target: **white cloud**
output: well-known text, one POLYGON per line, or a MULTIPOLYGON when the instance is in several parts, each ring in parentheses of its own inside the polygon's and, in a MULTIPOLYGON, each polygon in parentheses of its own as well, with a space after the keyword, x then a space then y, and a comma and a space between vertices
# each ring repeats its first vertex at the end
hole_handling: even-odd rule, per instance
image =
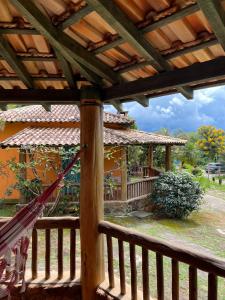
POLYGON ((175 98, 174 96, 170 102, 168 102, 172 105, 184 106, 182 105, 184 105, 184 101, 186 101, 186 100, 182 98, 182 99, 177 96, 175 96, 175 98))

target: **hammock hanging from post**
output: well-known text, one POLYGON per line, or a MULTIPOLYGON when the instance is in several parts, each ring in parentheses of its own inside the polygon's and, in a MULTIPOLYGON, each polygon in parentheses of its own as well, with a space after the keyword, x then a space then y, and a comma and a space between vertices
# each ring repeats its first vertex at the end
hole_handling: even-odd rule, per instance
POLYGON ((80 150, 71 161, 61 174, 60 173, 55 181, 39 196, 24 207, 8 222, 0 228, 0 299, 4 297, 9 296, 12 289, 17 283, 22 282, 22 287, 21 292, 25 291, 25 283, 24 279, 27 256, 27 252, 29 244, 29 240, 30 234, 36 221, 41 215, 45 207, 45 205, 48 199, 59 185, 62 180, 73 167, 80 157, 82 150, 80 150))

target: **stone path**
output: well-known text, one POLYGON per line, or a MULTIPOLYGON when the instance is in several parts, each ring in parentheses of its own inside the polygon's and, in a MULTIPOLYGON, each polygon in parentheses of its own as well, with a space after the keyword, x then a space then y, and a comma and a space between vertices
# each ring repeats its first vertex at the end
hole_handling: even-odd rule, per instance
POLYGON ((211 210, 223 212, 225 213, 225 200, 221 198, 214 196, 211 195, 212 192, 209 193, 211 194, 206 194, 204 197, 203 201, 203 205, 202 205, 201 209, 211 210))

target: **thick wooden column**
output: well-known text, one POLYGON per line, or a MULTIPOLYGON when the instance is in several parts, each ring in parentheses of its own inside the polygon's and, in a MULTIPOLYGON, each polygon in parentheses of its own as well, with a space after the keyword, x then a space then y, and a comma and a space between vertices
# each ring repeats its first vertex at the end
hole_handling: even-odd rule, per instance
POLYGON ((170 145, 166 145, 165 158, 165 170, 167 171, 171 171, 172 169, 172 159, 171 154, 172 146, 170 145))
POLYGON ((125 147, 123 147, 121 151, 122 152, 121 155, 122 158, 121 163, 121 199, 122 201, 126 201, 127 199, 127 148, 125 147))
POLYGON ((148 164, 149 168, 153 168, 153 145, 149 145, 148 148, 148 164))
POLYGON ((82 294, 82 299, 88 300, 92 300, 96 299, 96 290, 98 286, 104 279, 104 263, 103 240, 103 236, 98 233, 98 226, 100 221, 103 220, 104 211, 103 192, 104 186, 103 182, 104 172, 104 159, 103 136, 103 108, 97 91, 93 88, 87 88, 81 91, 81 104, 80 108, 81 122, 81 145, 87 145, 81 157, 81 180, 80 203, 80 223, 81 245, 81 272, 82 294))

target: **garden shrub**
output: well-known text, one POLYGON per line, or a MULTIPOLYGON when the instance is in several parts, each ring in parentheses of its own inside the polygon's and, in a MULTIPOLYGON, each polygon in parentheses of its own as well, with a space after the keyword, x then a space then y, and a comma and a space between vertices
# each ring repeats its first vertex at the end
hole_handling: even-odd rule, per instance
POLYGON ((194 167, 192 171, 192 175, 197 176, 202 176, 203 174, 203 173, 202 169, 198 167, 194 167))
POLYGON ((193 181, 193 176, 186 172, 179 173, 167 172, 159 177, 154 184, 153 191, 151 199, 153 203, 156 207, 156 211, 161 214, 170 218, 176 218, 180 219, 188 216, 192 212, 198 209, 201 203, 203 192, 198 182, 193 181))

